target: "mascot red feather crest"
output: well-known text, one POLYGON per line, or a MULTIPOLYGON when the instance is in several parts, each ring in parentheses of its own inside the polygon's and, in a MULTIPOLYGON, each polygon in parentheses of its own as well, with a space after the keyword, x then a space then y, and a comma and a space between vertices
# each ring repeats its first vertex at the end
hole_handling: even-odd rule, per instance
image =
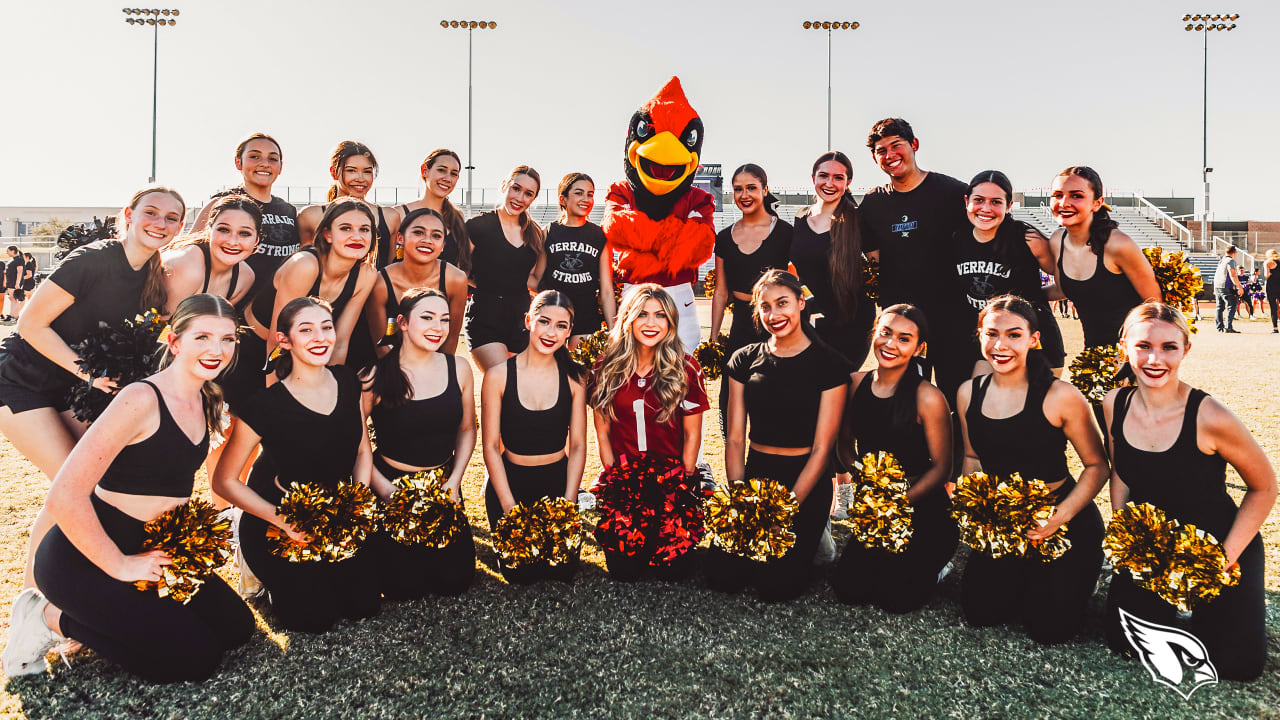
POLYGON ((710 193, 692 186, 699 164, 704 132, 702 121, 686 99, 678 77, 672 77, 655 96, 639 108, 632 117, 627 131, 624 161, 625 181, 614 183, 609 189, 602 226, 612 249, 618 252, 614 276, 623 283, 655 282, 668 288, 695 282, 699 266, 710 258, 714 243, 714 199, 710 193))

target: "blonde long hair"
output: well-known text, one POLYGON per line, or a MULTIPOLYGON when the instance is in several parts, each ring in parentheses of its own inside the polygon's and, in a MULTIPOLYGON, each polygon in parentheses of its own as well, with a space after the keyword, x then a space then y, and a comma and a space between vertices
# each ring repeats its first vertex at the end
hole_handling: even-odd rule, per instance
POLYGON ((612 421, 616 421, 612 403, 617 394, 636 372, 638 363, 638 344, 631 328, 648 300, 653 299, 659 302, 668 319, 669 331, 655 349, 653 389, 662 407, 655 420, 665 424, 676 415, 687 394, 685 350, 678 334, 678 312, 674 300, 659 284, 643 283, 632 287, 624 294, 617 321, 609 334, 609 344, 601 355, 593 393, 589 403, 594 409, 603 413, 612 421))

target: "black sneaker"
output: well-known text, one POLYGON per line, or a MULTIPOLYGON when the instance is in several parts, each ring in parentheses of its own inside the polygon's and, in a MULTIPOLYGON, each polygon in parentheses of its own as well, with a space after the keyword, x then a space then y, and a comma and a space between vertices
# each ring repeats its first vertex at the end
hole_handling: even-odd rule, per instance
POLYGON ((1232 328, 1229 328, 1223 331, 1224 332, 1230 334, 1240 334, 1240 331, 1236 330, 1232 328))

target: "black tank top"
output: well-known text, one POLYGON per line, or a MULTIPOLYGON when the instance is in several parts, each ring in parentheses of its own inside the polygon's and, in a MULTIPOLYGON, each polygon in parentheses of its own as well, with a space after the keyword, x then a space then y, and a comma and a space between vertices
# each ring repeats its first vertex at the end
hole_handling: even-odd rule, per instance
POLYGON ((516 356, 507 361, 506 383, 501 406, 500 434, 506 450, 519 455, 543 455, 558 452, 565 448, 572 415, 572 397, 567 375, 563 369, 559 369, 559 389, 555 405, 545 410, 528 410, 519 400, 516 356))
MULTIPOLYGON (((384 340, 397 336, 398 332, 395 321, 398 316, 400 299, 397 295, 394 285, 390 279, 387 268, 379 269, 379 274, 385 286, 387 295, 384 307, 387 320, 384 336, 384 340)), ((438 289, 448 301, 449 296, 446 290, 447 273, 449 264, 442 261, 439 273, 438 289)))
MULTIPOLYGON (((209 292, 209 285, 211 277, 211 252, 207 243, 198 243, 196 246, 200 248, 204 258, 204 280, 200 293, 205 293, 209 292)), ((227 291, 225 297, 229 302, 234 295, 238 280, 239 263, 232 266, 230 283, 227 291)))
POLYGON ((908 424, 893 423, 893 398, 879 398, 872 390, 872 376, 869 372, 862 380, 849 402, 846 416, 850 418, 850 429, 856 442, 857 457, 880 451, 890 452, 894 455, 908 477, 915 477, 925 472, 933 465, 923 426, 912 418, 908 424))
MULTIPOLYGON (((273 318, 276 291, 273 283, 265 285, 252 302, 252 310, 255 319, 265 327, 270 328, 273 318)), ((346 283, 337 297, 332 300, 325 298, 330 304, 335 322, 353 296, 358 282, 360 269, 362 262, 357 262, 350 270, 346 283)), ((308 298, 320 296, 323 273, 323 261, 318 250, 313 246, 307 246, 298 251, 313 254, 318 262, 317 276, 307 294, 308 298)))
POLYGON ((446 355, 448 377, 446 387, 442 393, 433 397, 415 400, 410 399, 393 408, 381 401, 372 408, 371 415, 378 442, 378 453, 384 457, 413 467, 436 467, 448 462, 454 453, 458 429, 463 415, 461 391, 456 376, 456 358, 452 355, 446 355))
POLYGON ((1061 237, 1057 267, 1062 292, 1077 308, 1084 334, 1085 347, 1116 344, 1125 318, 1129 311, 1141 303, 1142 299, 1124 274, 1112 273, 1106 268, 1102 254, 1097 255, 1096 267, 1091 277, 1085 280, 1077 280, 1068 276, 1063 267, 1063 256, 1066 234, 1064 230, 1061 237))
POLYGON ((1183 422, 1177 439, 1169 449, 1157 452, 1141 450, 1130 445, 1124 435, 1124 421, 1137 388, 1124 386, 1116 395, 1111 428, 1113 447, 1113 461, 1117 474, 1130 490, 1130 501, 1137 503, 1147 502, 1162 509, 1169 518, 1193 524, 1213 534, 1219 542, 1224 541, 1238 509, 1226 490, 1226 461, 1219 454, 1207 455, 1197 447, 1197 416, 1201 402, 1208 396, 1203 390, 1192 389, 1186 403, 1183 422))
POLYGON ((475 285, 475 296, 500 296, 528 297, 528 277, 536 262, 536 254, 529 245, 513 246, 505 237, 496 211, 490 211, 467 221, 467 228, 473 246, 471 275, 475 285))
POLYGON ((106 490, 133 495, 173 497, 190 497, 194 487, 194 476, 208 455, 209 435, 207 427, 203 439, 198 443, 193 443, 173 418, 159 389, 149 381, 143 380, 154 391, 159 408, 160 420, 157 430, 145 439, 122 448, 103 474, 98 485, 106 490))
POLYGON ((1265 294, 1270 298, 1280 298, 1280 262, 1277 262, 1276 267, 1272 268, 1266 278, 1265 287, 1265 294))
POLYGON ((386 222, 382 206, 375 206, 378 218, 376 233, 376 267, 380 269, 395 261, 391 232, 386 222))
MULTIPOLYGON (((1067 439, 1063 429, 1052 425, 1044 415, 1043 405, 1051 383, 1034 382, 1029 386, 1022 411, 1008 418, 994 419, 982 414, 983 402, 993 376, 989 374, 974 379, 972 393, 965 417, 971 447, 979 457, 984 473, 1006 479, 1015 471, 1025 480, 1037 479, 1049 484, 1070 478, 1066 458, 1067 439)), ((1059 491, 1061 497, 1072 483, 1068 481, 1059 491)))

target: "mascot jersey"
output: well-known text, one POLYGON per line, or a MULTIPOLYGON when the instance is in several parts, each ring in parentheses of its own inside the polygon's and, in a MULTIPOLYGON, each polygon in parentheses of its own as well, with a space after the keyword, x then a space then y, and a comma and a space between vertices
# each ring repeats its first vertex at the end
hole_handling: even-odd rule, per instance
POLYGON ((602 226, 612 250, 618 252, 614 278, 625 284, 653 282, 665 287, 675 300, 680 312, 678 331, 688 353, 698 345, 700 330, 693 301, 692 283, 696 281, 698 267, 710 258, 714 243, 714 197, 692 184, 699 165, 704 131, 702 121, 687 101, 678 78, 674 77, 633 115, 627 131, 624 160, 625 181, 614 183, 609 189, 602 226))

